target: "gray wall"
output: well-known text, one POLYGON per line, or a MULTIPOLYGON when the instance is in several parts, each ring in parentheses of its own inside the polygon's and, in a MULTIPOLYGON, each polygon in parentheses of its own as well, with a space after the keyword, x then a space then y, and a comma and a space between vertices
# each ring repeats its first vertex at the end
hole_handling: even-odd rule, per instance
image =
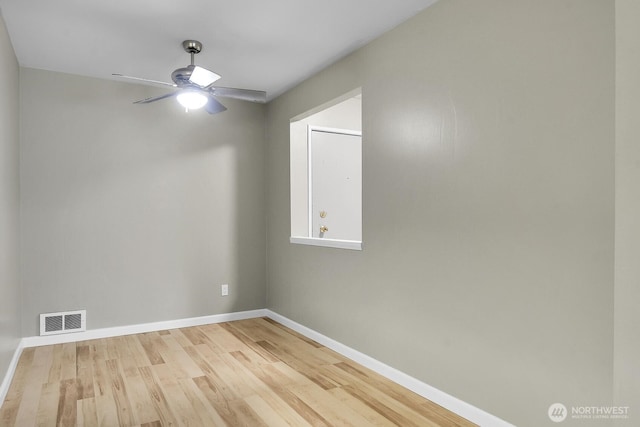
POLYGON ((17 346, 20 335, 20 285, 19 262, 19 133, 19 71, 17 61, 1 15, 0 16, 0 383, 2 380, 17 346))
POLYGON ((482 1, 444 0, 269 104, 267 112, 268 307, 502 418, 521 426, 553 425, 546 414, 550 404, 609 405, 612 397, 613 363, 614 165, 614 2, 601 0, 482 1), (358 252, 289 244, 289 119, 359 86, 363 86, 363 233, 364 251, 358 252))
POLYGON ((260 308, 265 306, 264 105, 225 100, 229 110, 213 117, 201 111, 184 114, 175 101, 133 106, 132 102, 164 91, 133 84, 21 68, 21 143, 23 335, 36 335, 39 313, 86 308, 89 329, 191 317, 260 308), (230 284, 230 296, 220 297, 221 283, 230 284))
POLYGON ((615 313, 615 327, 614 400, 618 405, 632 406, 630 420, 615 425, 636 426, 640 423, 640 340, 638 333, 640 322, 640 265, 638 261, 640 252, 640 145, 637 138, 640 133, 640 123, 637 118, 640 107, 640 29, 638 22, 640 15, 640 3, 636 0, 616 0, 616 214, 615 313))

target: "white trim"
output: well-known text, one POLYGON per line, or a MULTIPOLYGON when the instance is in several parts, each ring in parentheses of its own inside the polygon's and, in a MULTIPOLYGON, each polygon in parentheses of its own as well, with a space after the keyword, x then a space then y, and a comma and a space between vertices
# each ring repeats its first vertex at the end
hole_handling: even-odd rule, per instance
POLYGON ((363 250, 363 244, 361 241, 343 240, 334 239, 318 238, 298 236, 290 236, 290 243, 307 245, 314 246, 337 248, 341 249, 358 250, 363 250))
POLYGON ((307 125, 307 180, 308 188, 307 193, 308 201, 307 199, 308 211, 308 236, 310 239, 313 235, 313 199, 312 195, 313 187, 312 150, 312 136, 313 128, 311 125, 307 125))
POLYGON ((268 309, 266 309, 266 316, 311 339, 372 370, 394 382, 447 409, 481 426, 504 427, 514 427, 513 425, 476 407, 435 388, 388 365, 328 337, 268 309))
POLYGON ((309 135, 311 132, 315 132, 330 133, 348 135, 354 136, 358 136, 362 137, 362 131, 346 129, 320 126, 312 125, 308 125, 309 135))
POLYGON ((149 332, 195 326, 261 317, 266 316, 266 312, 263 308, 257 310, 229 313, 190 318, 134 325, 88 330, 89 331, 58 335, 46 336, 35 336, 23 338, 21 343, 24 348, 89 340, 149 332))
MULTIPOLYGON (((313 237, 313 161, 312 138, 313 132, 328 133, 362 137, 362 131, 338 128, 320 126, 308 124, 307 127, 307 180, 308 188, 307 192, 308 200, 308 239, 318 239, 313 237)), ((322 244, 298 242, 291 242, 311 245, 338 248, 347 249, 362 250, 361 243, 359 248, 351 246, 347 247, 342 243, 326 244, 322 244)), ((352 241, 333 239, 334 242, 352 242, 352 241)), ((362 217, 362 211, 359 216, 362 217)), ((362 187, 360 191, 362 194, 362 187)))
POLYGON ((267 310, 263 309, 229 313, 182 319, 141 324, 97 329, 58 335, 35 336, 22 338, 18 344, 0 387, 0 405, 4 401, 17 367, 18 362, 24 348, 75 342, 141 333, 165 330, 248 319, 267 316, 267 310))
POLYGON ((8 392, 9 388, 17 367, 19 359, 22 353, 24 347, 21 339, 20 340, 9 365, 3 380, 0 386, 0 406, 2 406, 8 392))

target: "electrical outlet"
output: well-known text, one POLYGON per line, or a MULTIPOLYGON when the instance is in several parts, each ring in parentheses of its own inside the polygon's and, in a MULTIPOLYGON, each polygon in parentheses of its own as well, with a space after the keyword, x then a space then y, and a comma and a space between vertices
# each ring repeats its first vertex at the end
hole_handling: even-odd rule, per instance
POLYGON ((221 295, 224 296, 228 296, 229 292, 229 285, 227 284, 222 284, 221 287, 221 295))

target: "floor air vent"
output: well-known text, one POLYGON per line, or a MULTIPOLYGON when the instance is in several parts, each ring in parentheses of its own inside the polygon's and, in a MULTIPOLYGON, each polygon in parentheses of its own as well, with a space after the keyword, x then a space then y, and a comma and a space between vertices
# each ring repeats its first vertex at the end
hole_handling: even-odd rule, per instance
POLYGON ((74 311, 54 313, 40 314, 40 336, 83 331, 86 331, 86 310, 77 310, 79 311, 74 311))

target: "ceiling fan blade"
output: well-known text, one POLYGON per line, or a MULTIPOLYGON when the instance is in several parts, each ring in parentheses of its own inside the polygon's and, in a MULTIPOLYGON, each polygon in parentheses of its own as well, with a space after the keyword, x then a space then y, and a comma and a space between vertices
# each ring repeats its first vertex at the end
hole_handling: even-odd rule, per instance
POLYGON ((210 95, 207 103, 204 108, 210 114, 214 114, 222 112, 227 110, 227 108, 213 97, 213 96, 210 95))
POLYGON ((220 87, 214 87, 210 89, 214 95, 222 97, 231 98, 248 101, 262 103, 266 103, 266 92, 262 91, 243 89, 220 87))
POLYGON ((148 83, 160 85, 173 87, 177 87, 177 85, 176 84, 159 81, 149 79, 130 76, 125 75, 121 74, 113 73, 112 76, 113 76, 126 79, 134 80, 145 83, 148 83))
POLYGON ((175 96, 178 92, 172 92, 174 93, 170 93, 154 97, 152 97, 137 101, 134 102, 134 104, 146 104, 160 100, 171 97, 175 96))
POLYGON ((221 78, 221 76, 211 71, 199 66, 195 66, 189 78, 189 81, 203 88, 205 88, 209 86, 219 79, 221 78))

